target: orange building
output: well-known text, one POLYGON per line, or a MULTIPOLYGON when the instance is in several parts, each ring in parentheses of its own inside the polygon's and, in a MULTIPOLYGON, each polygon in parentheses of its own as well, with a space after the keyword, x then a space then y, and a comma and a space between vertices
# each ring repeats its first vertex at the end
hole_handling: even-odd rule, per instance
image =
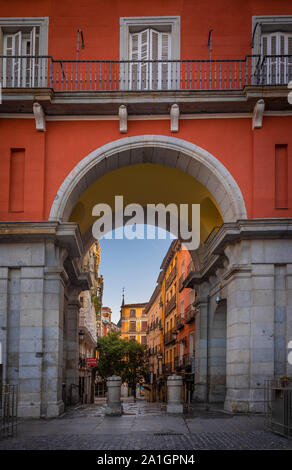
POLYGON ((188 250, 183 249, 182 243, 178 240, 173 240, 163 260, 156 287, 145 309, 148 319, 147 339, 151 394, 149 400, 167 400, 166 383, 167 377, 175 372, 183 376, 183 395, 184 401, 191 401, 194 389, 195 357, 195 290, 183 286, 188 274, 194 271, 194 265, 191 254, 188 250))
MULTIPOLYGON (((123 195, 125 204, 200 204, 200 247, 194 257, 198 262, 197 268, 188 274, 185 286, 196 290, 195 381, 197 385, 196 399, 202 401, 223 401, 226 410, 242 412, 264 411, 264 380, 292 374, 291 366, 286 359, 287 341, 291 338, 292 208, 292 113, 288 85, 292 78, 292 10, 290 1, 226 1, 150 0, 137 2, 118 0, 105 3, 100 0, 74 1, 41 0, 35 2, 1 1, 0 34, 0 78, 1 84, 0 125, 0 267, 1 295, 0 338, 3 354, 3 380, 19 385, 19 416, 55 416, 63 412, 62 383, 78 385, 77 354, 70 361, 67 337, 77 338, 78 293, 90 289, 90 276, 81 270, 81 260, 93 241, 94 207, 97 203, 107 204, 114 210, 114 195, 123 195)), ((174 363, 173 347, 169 345, 167 364, 174 363)), ((170 330, 174 326, 174 314, 170 313, 166 320, 170 330)), ((70 342, 70 348, 78 350, 77 339, 70 342)), ((174 287, 169 287, 167 295, 174 295, 174 287)))
POLYGON ((181 247, 179 252, 178 261, 178 305, 176 323, 177 333, 178 331, 177 340, 177 354, 175 366, 178 373, 183 375, 184 381, 184 400, 189 402, 192 398, 195 384, 195 316, 196 311, 194 303, 196 296, 195 289, 184 288, 184 281, 189 273, 194 271, 195 269, 193 260, 189 251, 181 247))

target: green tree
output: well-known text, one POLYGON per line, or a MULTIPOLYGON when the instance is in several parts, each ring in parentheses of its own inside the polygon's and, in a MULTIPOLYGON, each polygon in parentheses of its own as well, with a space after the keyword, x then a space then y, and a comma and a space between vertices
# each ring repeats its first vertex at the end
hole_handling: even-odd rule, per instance
POLYGON ((124 359, 126 352, 126 342, 121 339, 118 332, 112 332, 106 336, 99 338, 98 342, 97 347, 99 354, 99 358, 97 370, 99 375, 104 379, 113 375, 117 375, 121 376, 124 368, 124 359))
POLYGON ((122 373, 122 381, 128 383, 128 386, 133 390, 134 399, 136 399, 136 388, 137 384, 141 384, 147 373, 147 369, 145 357, 145 352, 146 346, 142 345, 132 338, 131 340, 125 341, 126 345, 126 349, 124 359, 124 367, 122 373))

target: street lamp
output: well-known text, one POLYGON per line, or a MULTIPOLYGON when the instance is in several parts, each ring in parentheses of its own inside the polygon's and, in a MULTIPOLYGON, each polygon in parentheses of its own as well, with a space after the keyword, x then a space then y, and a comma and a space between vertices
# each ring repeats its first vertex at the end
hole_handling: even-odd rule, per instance
POLYGON ((80 330, 79 333, 79 342, 83 342, 85 334, 86 333, 82 330, 80 330))

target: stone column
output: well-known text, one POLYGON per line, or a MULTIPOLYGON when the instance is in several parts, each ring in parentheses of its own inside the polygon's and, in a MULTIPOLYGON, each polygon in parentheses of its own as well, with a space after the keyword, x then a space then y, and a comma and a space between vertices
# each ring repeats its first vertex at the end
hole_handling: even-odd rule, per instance
POLYGON ((181 397, 182 391, 182 377, 174 374, 171 376, 169 376, 167 380, 168 394, 167 413, 172 414, 179 414, 183 413, 183 406, 181 397))
MULTIPOLYGON (((65 333, 65 379, 67 395, 67 401, 70 397, 70 391, 72 384, 77 385, 79 384, 78 361, 79 356, 78 353, 79 347, 78 340, 79 312, 80 304, 78 299, 79 289, 73 291, 68 300, 65 315, 65 323, 64 327, 65 333)), ((72 390, 72 404, 76 404, 79 398, 75 386, 72 390)))
POLYGON ((204 283, 197 287, 198 298, 195 304, 197 309, 196 315, 195 346, 195 383, 193 396, 193 400, 199 402, 205 402, 206 400, 207 365, 207 322, 208 300, 207 296, 209 291, 209 283, 204 283))
MULTIPOLYGON (((2 364, 7 365, 7 334, 8 308, 8 268, 0 268, 0 336, 2 359, 2 364)), ((3 382, 6 381, 7 371, 7 367, 2 366, 2 378, 3 382)))
MULTIPOLYGON (((227 390, 225 402, 225 409, 234 412, 264 412, 264 390, 265 380, 273 377, 275 372, 275 310, 274 265, 266 263, 246 264, 232 264, 225 276, 228 291, 227 304, 227 390)), ((252 260, 252 255, 257 256, 257 261, 261 261, 261 252, 256 242, 243 241, 239 247, 229 248, 229 254, 231 261, 236 250, 236 260, 252 260)))
POLYGON ((292 377, 292 319, 292 263, 287 264, 287 277, 286 281, 287 291, 287 316, 285 324, 286 328, 286 338, 284 352, 285 350, 285 359, 287 366, 285 375, 292 377))
MULTIPOLYGON (((42 404, 44 354, 44 346, 43 342, 44 336, 44 271, 43 267, 21 267, 20 290, 19 336, 19 405, 18 414, 21 416, 33 416, 38 417, 43 414, 42 404)), ((44 251, 44 247, 40 245, 33 245, 31 248, 33 255, 40 258, 41 264, 43 264, 44 251)))
POLYGON ((106 409, 105 414, 109 416, 119 416, 122 414, 121 395, 121 388, 122 382, 120 377, 118 376, 112 376, 107 379, 108 398, 107 401, 107 405, 106 409))
MULTIPOLYGON (((22 222, 0 223, 0 339, 3 350, 3 377, 9 384, 18 383, 19 387, 18 415, 28 417, 50 417, 59 415, 63 411, 62 384, 64 377, 63 345, 64 329, 64 305, 65 287, 72 285, 83 291, 91 286, 88 273, 80 273, 76 260, 82 256, 83 249, 80 231, 75 223, 43 222, 22 222)), ((75 355, 73 340, 69 352, 75 355)), ((77 313, 71 313, 68 318, 72 317, 77 313)))
MULTIPOLYGON (((209 341, 208 352, 209 357, 208 364, 209 385, 208 398, 209 402, 212 403, 224 402, 226 390, 226 303, 226 299, 222 298, 217 304, 216 299, 218 295, 218 287, 210 298, 209 305, 209 326, 208 343, 209 341)), ((224 295, 222 291, 219 291, 220 295, 224 295)))

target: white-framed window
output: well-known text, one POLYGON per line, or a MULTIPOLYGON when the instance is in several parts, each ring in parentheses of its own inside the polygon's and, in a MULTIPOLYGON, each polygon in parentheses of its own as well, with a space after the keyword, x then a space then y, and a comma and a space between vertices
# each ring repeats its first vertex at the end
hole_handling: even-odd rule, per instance
POLYGON ((15 88, 38 87, 46 86, 46 73, 48 65, 46 58, 39 58, 48 54, 48 18, 29 17, 19 18, 10 17, 8 18, 0 18, 0 45, 1 43, 0 53, 3 57, 0 70, 2 84, 4 88, 15 88))
POLYGON ((262 48, 261 52, 264 62, 265 73, 267 81, 267 84, 287 84, 292 78, 292 33, 286 33, 278 31, 280 32, 267 33, 262 35, 262 48))
POLYGON ((255 77, 257 80, 259 75, 262 83, 269 85, 287 85, 292 79, 292 15, 267 15, 263 16, 252 16, 252 54, 259 57, 261 59, 254 58, 254 64, 255 77))
POLYGON ((169 32, 160 32, 151 28, 148 28, 142 31, 130 33, 129 55, 130 65, 130 88, 138 90, 159 90, 171 88, 171 62, 169 62, 171 55, 171 44, 169 32))
POLYGON ((120 88, 125 89, 142 91, 153 90, 166 90, 179 88, 179 70, 180 48, 180 17, 138 17, 120 18, 120 88))

